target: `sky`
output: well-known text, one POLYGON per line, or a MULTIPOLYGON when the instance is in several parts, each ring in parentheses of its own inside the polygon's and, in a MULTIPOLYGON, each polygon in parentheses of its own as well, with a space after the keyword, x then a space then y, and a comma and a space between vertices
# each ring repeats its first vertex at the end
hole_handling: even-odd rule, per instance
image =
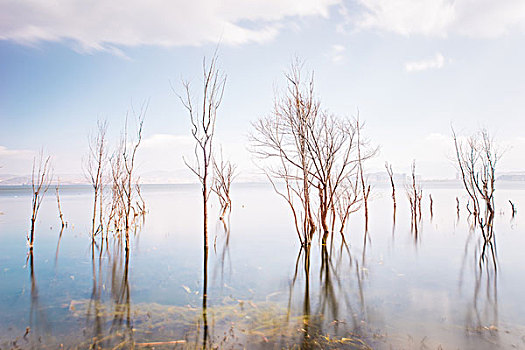
POLYGON ((227 76, 225 94, 217 119, 216 145, 222 147, 225 156, 237 164, 247 180, 257 169, 246 147, 253 122, 271 112, 274 96, 286 86, 284 75, 295 57, 300 57, 307 71, 314 71, 316 92, 324 108, 340 116, 359 116, 365 123, 365 133, 372 143, 380 147, 379 155, 369 163, 368 171, 382 171, 385 160, 392 163, 395 172, 408 172, 412 161, 416 160, 418 172, 426 179, 454 178, 456 173, 453 161, 451 126, 460 134, 468 136, 480 128, 487 128, 505 151, 498 168, 501 172, 522 171, 525 165, 525 0, 243 0, 145 1, 129 0, 102 1, 66 0, 0 0, 0 174, 26 175, 30 173, 33 158, 40 150, 52 156, 55 174, 82 174, 82 163, 88 153, 88 137, 95 132, 97 120, 108 120, 110 142, 116 142, 127 117, 147 102, 148 106, 139 158, 139 171, 148 176, 191 176, 181 159, 192 152, 189 118, 176 94, 183 92, 182 80, 189 80, 197 93, 201 85, 203 57, 210 58, 218 47, 219 65, 227 76))

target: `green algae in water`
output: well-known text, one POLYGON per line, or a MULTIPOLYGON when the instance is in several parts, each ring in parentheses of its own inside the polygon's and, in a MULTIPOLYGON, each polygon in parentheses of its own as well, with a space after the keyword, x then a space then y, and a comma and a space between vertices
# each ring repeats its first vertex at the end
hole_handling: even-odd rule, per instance
POLYGON ((44 349, 64 348, 79 349, 128 349, 132 348, 179 349, 195 349, 205 347, 211 349, 242 349, 247 348, 270 349, 290 349, 309 348, 329 349, 333 348, 352 349, 372 349, 369 345, 357 335, 348 333, 343 336, 332 336, 322 331, 318 325, 323 315, 310 316, 290 315, 286 308, 270 302, 255 303, 251 301, 239 301, 235 304, 207 308, 206 315, 208 334, 204 336, 204 318, 202 309, 189 306, 173 306, 150 303, 135 304, 131 309, 129 305, 99 305, 94 307, 91 299, 71 301, 69 308, 69 313, 66 322, 78 325, 77 329, 60 338, 35 339, 30 331, 24 336, 8 341, 0 343, 0 349, 25 349, 38 347, 44 349))

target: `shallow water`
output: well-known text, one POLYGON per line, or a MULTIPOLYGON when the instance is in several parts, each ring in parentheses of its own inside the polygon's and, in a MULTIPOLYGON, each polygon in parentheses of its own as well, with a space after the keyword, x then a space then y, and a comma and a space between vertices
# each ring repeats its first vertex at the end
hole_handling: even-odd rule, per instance
POLYGON ((27 188, 0 188, 0 348, 57 348, 62 344, 67 348, 128 348, 154 342, 182 341, 163 345, 167 348, 202 346, 203 342, 220 347, 247 348, 330 347, 394 349, 419 348, 468 349, 525 348, 525 254, 525 220, 521 211, 512 219, 508 199, 513 200, 519 210, 525 203, 525 184, 499 183, 496 195, 496 263, 489 259, 480 264, 481 232, 471 229, 465 208, 466 198, 459 185, 451 183, 424 183, 423 221, 417 235, 411 231, 408 201, 399 185, 396 219, 394 225, 389 187, 376 184, 370 207, 369 231, 365 236, 362 211, 351 215, 345 235, 348 246, 342 245, 338 232, 327 248, 315 243, 308 254, 301 250, 287 206, 267 185, 237 185, 232 189, 233 209, 226 227, 219 221, 217 204, 213 202, 210 217, 210 247, 206 275, 206 313, 202 313, 204 282, 200 192, 197 186, 145 186, 143 192, 148 208, 145 223, 133 238, 128 256, 114 239, 92 246, 89 236, 92 199, 89 187, 62 187, 61 204, 68 226, 61 234, 54 191, 49 191, 39 212, 33 256, 28 257, 25 237, 29 228, 31 197, 27 188), (428 193, 434 198, 433 217, 429 212, 428 193), (462 203, 460 215, 456 215, 456 195, 462 203))

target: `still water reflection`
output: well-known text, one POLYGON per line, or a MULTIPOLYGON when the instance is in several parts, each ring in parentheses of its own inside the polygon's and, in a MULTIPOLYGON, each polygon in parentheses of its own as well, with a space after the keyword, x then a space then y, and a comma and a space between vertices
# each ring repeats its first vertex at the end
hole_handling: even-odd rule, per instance
POLYGON ((399 348, 464 349, 525 348, 524 257, 522 251, 525 241, 524 222, 519 212, 513 216, 507 201, 511 197, 517 208, 525 201, 525 187, 504 183, 499 190, 496 204, 500 211, 494 222, 495 242, 484 243, 479 230, 463 212, 457 217, 456 198, 462 199, 461 189, 453 185, 425 184, 425 191, 432 194, 432 215, 424 213, 416 234, 412 228, 408 203, 399 200, 394 215, 388 187, 376 186, 376 196, 370 206, 369 231, 365 232, 361 214, 350 216, 344 242, 338 233, 325 246, 316 241, 307 249, 300 247, 286 208, 268 186, 240 185, 234 188, 232 214, 224 221, 210 221, 212 243, 208 252, 202 246, 199 193, 195 186, 146 186, 143 193, 150 209, 146 222, 133 238, 130 251, 126 251, 118 239, 97 240, 94 245, 89 238, 90 193, 86 188, 64 187, 61 197, 62 208, 68 227, 61 229, 53 198, 45 198, 37 227, 34 252, 28 255, 25 242, 30 206, 30 196, 25 189, 0 189, 0 311, 0 348, 108 348, 112 349, 143 348, 321 348, 382 349, 399 348))

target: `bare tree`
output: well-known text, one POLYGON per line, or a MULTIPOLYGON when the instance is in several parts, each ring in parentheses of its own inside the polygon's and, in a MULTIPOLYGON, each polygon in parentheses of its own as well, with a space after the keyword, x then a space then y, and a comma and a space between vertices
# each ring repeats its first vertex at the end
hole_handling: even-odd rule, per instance
POLYGON ((361 182, 365 220, 365 232, 368 232, 368 201, 371 189, 371 185, 367 183, 367 180, 364 175, 364 163, 367 159, 371 158, 377 154, 378 148, 370 149, 368 141, 361 138, 361 131, 362 127, 360 124, 359 115, 356 120, 357 138, 358 167, 360 182, 361 182), (367 148, 370 150, 368 152, 364 152, 363 148, 367 148))
MULTIPOLYGON (((124 216, 123 203, 121 199, 123 195, 121 185, 124 172, 123 167, 123 161, 122 152, 124 147, 122 138, 116 149, 111 156, 109 161, 111 177, 111 199, 109 203, 109 209, 108 211, 106 227, 108 232, 111 227, 113 227, 116 233, 120 233, 124 216)), ((106 238, 108 233, 107 231, 106 238)))
POLYGON ((45 194, 49 188, 52 178, 50 160, 50 156, 44 158, 43 151, 40 151, 38 158, 35 156, 33 161, 32 172, 32 210, 30 236, 27 237, 31 253, 34 245, 34 236, 35 224, 39 210, 45 194))
POLYGON ((468 138, 464 141, 459 140, 453 128, 452 130, 453 137, 456 153, 456 159, 464 187, 468 194, 473 204, 473 214, 482 230, 483 237, 486 241, 490 241, 493 236, 493 222, 495 211, 494 199, 496 166, 502 154, 486 129, 482 129, 468 138))
POLYGON ((511 204, 511 209, 512 217, 514 218, 517 212, 515 205, 511 200, 509 200, 510 206, 511 204))
POLYGON ((142 104, 141 109, 137 112, 132 109, 133 114, 137 124, 135 137, 131 137, 128 132, 128 118, 126 117, 125 129, 121 146, 119 147, 121 159, 119 162, 121 167, 120 174, 118 190, 124 223, 125 241, 126 252, 129 248, 129 230, 134 223, 136 218, 139 214, 134 206, 134 201, 136 193, 136 189, 140 186, 137 178, 135 174, 136 158, 137 152, 142 140, 142 134, 144 119, 147 111, 148 103, 146 102, 142 104))
POLYGON ((106 244, 108 236, 110 230, 114 230, 114 233, 120 240, 124 234, 125 248, 129 251, 129 232, 131 228, 137 228, 137 218, 145 216, 145 203, 140 192, 140 178, 136 174, 136 158, 142 139, 143 126, 148 106, 147 100, 141 106, 139 110, 135 111, 132 106, 131 111, 126 114, 124 128, 119 141, 114 150, 109 157, 104 158, 109 166, 110 189, 106 194, 110 199, 106 207, 106 213, 103 217, 102 200, 103 194, 101 189, 99 207, 100 211, 101 223, 105 221, 106 227, 106 244), (132 132, 128 131, 129 125, 129 116, 131 112, 135 125, 132 132))
MULTIPOLYGON (((319 194, 318 209, 319 215, 318 219, 322 230, 322 240, 324 244, 330 232, 329 217, 332 212, 332 228, 335 220, 337 195, 340 188, 349 182, 356 177, 359 166, 359 148, 358 141, 359 127, 358 120, 343 119, 321 112, 313 125, 308 125, 307 143, 308 147, 308 154, 312 165, 310 173, 312 181, 319 194)), ((346 189, 352 192, 341 196, 343 208, 342 212, 351 213, 350 207, 357 202, 355 187, 346 185, 346 189)), ((370 154, 363 154, 362 162, 372 155, 370 154)), ((346 219, 340 223, 345 226, 346 219)))
POLYGON ((237 166, 233 164, 228 160, 225 161, 223 158, 222 151, 221 152, 220 160, 214 159, 213 163, 214 165, 214 179, 212 187, 212 190, 218 197, 221 208, 220 220, 224 220, 224 217, 228 209, 231 213, 231 205, 230 188, 233 180, 236 176, 236 170, 237 166))
POLYGON ((430 215, 432 219, 433 216, 433 198, 431 194, 429 194, 429 201, 430 215))
POLYGON ((292 64, 289 73, 285 74, 288 84, 284 95, 275 97, 273 112, 267 117, 260 119, 254 124, 255 132, 252 136, 253 152, 263 160, 274 160, 275 164, 267 166, 264 170, 270 180, 277 179, 284 182, 287 189, 283 192, 276 191, 285 198, 291 206, 293 202, 292 196, 297 198, 301 205, 301 210, 297 211, 298 207, 291 208, 295 218, 301 223, 297 227, 304 243, 309 243, 316 229, 312 207, 311 188, 312 184, 311 171, 311 158, 308 154, 308 133, 317 118, 319 110, 319 103, 314 94, 314 87, 313 74, 305 77, 302 73, 302 64, 297 58, 292 64))
POLYGON ((179 98, 189 114, 192 127, 191 132, 195 142, 194 152, 195 158, 195 162, 191 165, 184 159, 185 163, 188 167, 197 177, 201 185, 203 200, 203 219, 204 243, 206 250, 208 247, 208 227, 207 223, 208 215, 208 201, 211 189, 209 178, 212 174, 213 170, 211 167, 213 163, 213 143, 215 132, 215 124, 218 109, 222 101, 226 80, 226 76, 217 66, 217 54, 215 53, 209 65, 203 59, 203 83, 202 100, 197 102, 191 92, 190 83, 187 81, 183 81, 183 85, 185 92, 184 96, 179 95, 179 98))
POLYGON ((97 134, 89 137, 89 151, 87 160, 85 162, 85 172, 93 188, 94 193, 91 236, 93 241, 96 234, 102 230, 102 198, 103 186, 104 168, 106 161, 106 143, 107 121, 97 121, 97 134), (96 226, 97 210, 99 210, 99 223, 98 227, 96 226))
POLYGON ((353 179, 349 178, 344 179, 337 194, 336 201, 336 211, 340 221, 340 232, 344 240, 343 232, 349 215, 357 211, 361 208, 362 198, 360 190, 359 181, 359 177, 355 175, 353 179))
POLYGON ((392 167, 392 165, 387 162, 385 162, 385 167, 390 180, 391 185, 392 189, 392 195, 394 216, 394 220, 395 220, 396 210, 397 205, 396 201, 395 190, 394 175, 392 167))
POLYGON ((407 197, 408 197, 410 203, 412 228, 417 235, 419 222, 421 219, 421 210, 422 190, 421 185, 417 182, 416 171, 416 163, 414 159, 411 168, 411 184, 406 186, 407 197))
POLYGON ((286 76, 289 85, 283 97, 276 97, 273 111, 268 117, 259 119, 254 125, 255 132, 251 136, 253 153, 262 160, 261 166, 278 194, 286 200, 293 214, 299 239, 303 245, 309 245, 318 224, 320 228, 323 244, 334 229, 335 220, 338 214, 343 227, 354 203, 358 203, 356 199, 343 193, 342 188, 353 189, 354 194, 362 191, 355 191, 353 179, 358 175, 363 162, 375 154, 375 150, 369 148, 367 143, 359 138, 361 126, 358 119, 339 118, 321 109, 319 101, 315 98, 314 89, 313 74, 304 79, 301 72, 302 66, 299 61, 293 61, 290 72, 286 76), (277 181, 284 183, 284 189, 277 185, 277 181), (294 202, 299 202, 301 206, 296 206, 294 202), (317 191, 318 196, 311 195, 317 191))
POLYGON ((64 228, 66 224, 65 223, 61 209, 61 206, 59 193, 60 179, 58 179, 57 182, 55 189, 56 193, 57 204, 58 208, 59 217, 61 221, 61 225, 62 229, 64 228))

